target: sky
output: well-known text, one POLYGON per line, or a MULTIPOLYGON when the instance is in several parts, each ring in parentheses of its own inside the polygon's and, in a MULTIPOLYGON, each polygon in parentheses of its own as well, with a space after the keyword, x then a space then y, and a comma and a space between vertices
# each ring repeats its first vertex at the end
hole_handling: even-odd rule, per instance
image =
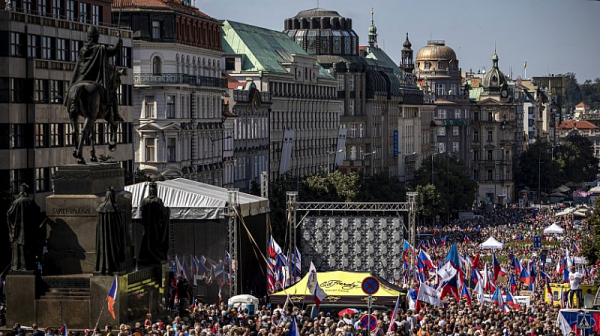
POLYGON ((464 70, 491 69, 491 58, 496 46, 499 57, 500 70, 509 75, 512 69, 513 77, 523 76, 523 64, 527 60, 527 77, 574 72, 579 83, 600 77, 600 0, 368 0, 195 0, 195 5, 203 12, 219 20, 232 20, 279 31, 283 30, 284 19, 294 17, 299 11, 312 8, 319 7, 338 11, 342 16, 353 18, 353 28, 359 36, 361 45, 367 45, 367 30, 371 22, 371 6, 374 10, 375 24, 378 30, 378 43, 397 64, 400 59, 402 45, 408 31, 415 57, 418 50, 427 44, 427 40, 443 40, 456 52, 460 67, 464 70))

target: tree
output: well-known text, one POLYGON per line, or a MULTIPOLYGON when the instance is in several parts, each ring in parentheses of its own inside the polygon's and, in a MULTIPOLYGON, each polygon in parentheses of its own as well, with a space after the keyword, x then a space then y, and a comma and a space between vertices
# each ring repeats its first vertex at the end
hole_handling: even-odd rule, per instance
MULTIPOLYGON (((437 192, 441 195, 443 204, 440 214, 445 215, 456 215, 459 210, 468 209, 472 206, 477 189, 477 182, 471 179, 462 163, 456 157, 449 155, 437 155, 433 160, 433 183, 437 192)), ((420 169, 416 170, 413 186, 415 189, 419 186, 424 186, 432 183, 432 158, 427 158, 423 163, 420 169)))
MULTIPOLYGON (((562 173, 562 169, 557 160, 553 160, 552 146, 547 141, 538 141, 531 145, 523 152, 519 158, 517 166, 515 170, 516 184, 518 189, 528 188, 531 190, 538 190, 538 185, 541 191, 548 192, 566 182, 562 173)), ((555 147, 554 154, 555 158, 558 155, 558 151, 555 147)))
POLYGON ((424 218, 428 218, 433 225, 435 217, 443 210, 444 204, 441 194, 436 190, 435 186, 431 184, 428 184, 424 186, 418 185, 416 189, 417 193, 416 201, 418 205, 418 213, 424 218))
POLYGON ((587 221, 588 226, 592 236, 592 240, 583 240, 582 252, 586 259, 589 265, 595 264, 600 258, 600 197, 595 199, 595 210, 587 221))
POLYGON ((565 81, 565 96, 566 94, 565 105, 566 111, 570 111, 574 110, 575 106, 582 101, 582 97, 581 90, 574 73, 570 72, 564 75, 565 81))
POLYGON ((568 136, 564 144, 560 146, 556 158, 562 170, 563 179, 568 182, 579 183, 593 180, 598 172, 598 160, 594 155, 593 143, 588 139, 578 134, 574 134, 568 136))

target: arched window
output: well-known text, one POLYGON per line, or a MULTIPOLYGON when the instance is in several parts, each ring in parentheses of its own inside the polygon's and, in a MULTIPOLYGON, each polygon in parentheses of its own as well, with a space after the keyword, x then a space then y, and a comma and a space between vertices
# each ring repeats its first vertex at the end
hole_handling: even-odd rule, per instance
POLYGON ((179 66, 180 68, 179 59, 179 54, 176 54, 176 72, 179 73, 180 73, 179 69, 180 70, 179 66))
POLYGON ((153 74, 156 75, 160 75, 162 71, 161 70, 161 61, 159 57, 157 56, 156 56, 153 58, 152 65, 153 74))

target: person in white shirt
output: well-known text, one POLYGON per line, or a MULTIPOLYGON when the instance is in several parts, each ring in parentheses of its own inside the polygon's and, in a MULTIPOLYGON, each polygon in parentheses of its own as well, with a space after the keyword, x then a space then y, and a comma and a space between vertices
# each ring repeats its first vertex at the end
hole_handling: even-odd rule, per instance
POLYGON ((582 291, 580 286, 583 276, 581 273, 575 271, 575 267, 571 266, 569 274, 570 291, 569 292, 569 301, 572 308, 576 308, 582 307, 582 291), (577 297, 578 306, 576 307, 573 302, 573 297, 574 293, 577 297))

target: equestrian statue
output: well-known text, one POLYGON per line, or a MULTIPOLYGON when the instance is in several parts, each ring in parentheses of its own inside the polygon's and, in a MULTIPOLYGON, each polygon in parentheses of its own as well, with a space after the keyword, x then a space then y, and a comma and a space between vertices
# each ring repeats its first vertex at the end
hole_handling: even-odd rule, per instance
POLYGON ((95 134, 94 125, 97 119, 105 119, 110 126, 109 151, 115 151, 118 123, 123 121, 118 112, 118 106, 117 91, 121 83, 120 76, 125 74, 125 69, 118 69, 114 66, 109 65, 109 58, 118 54, 122 43, 120 32, 118 34, 118 43, 113 46, 108 46, 98 43, 99 35, 98 29, 94 26, 90 26, 87 32, 87 42, 79 51, 78 58, 68 90, 64 104, 67 109, 73 128, 73 141, 75 148, 73 155, 79 164, 86 164, 82 152, 84 141, 89 140, 91 147, 91 162, 97 162, 94 146, 95 134), (84 117, 83 129, 79 128, 79 116, 84 117))

